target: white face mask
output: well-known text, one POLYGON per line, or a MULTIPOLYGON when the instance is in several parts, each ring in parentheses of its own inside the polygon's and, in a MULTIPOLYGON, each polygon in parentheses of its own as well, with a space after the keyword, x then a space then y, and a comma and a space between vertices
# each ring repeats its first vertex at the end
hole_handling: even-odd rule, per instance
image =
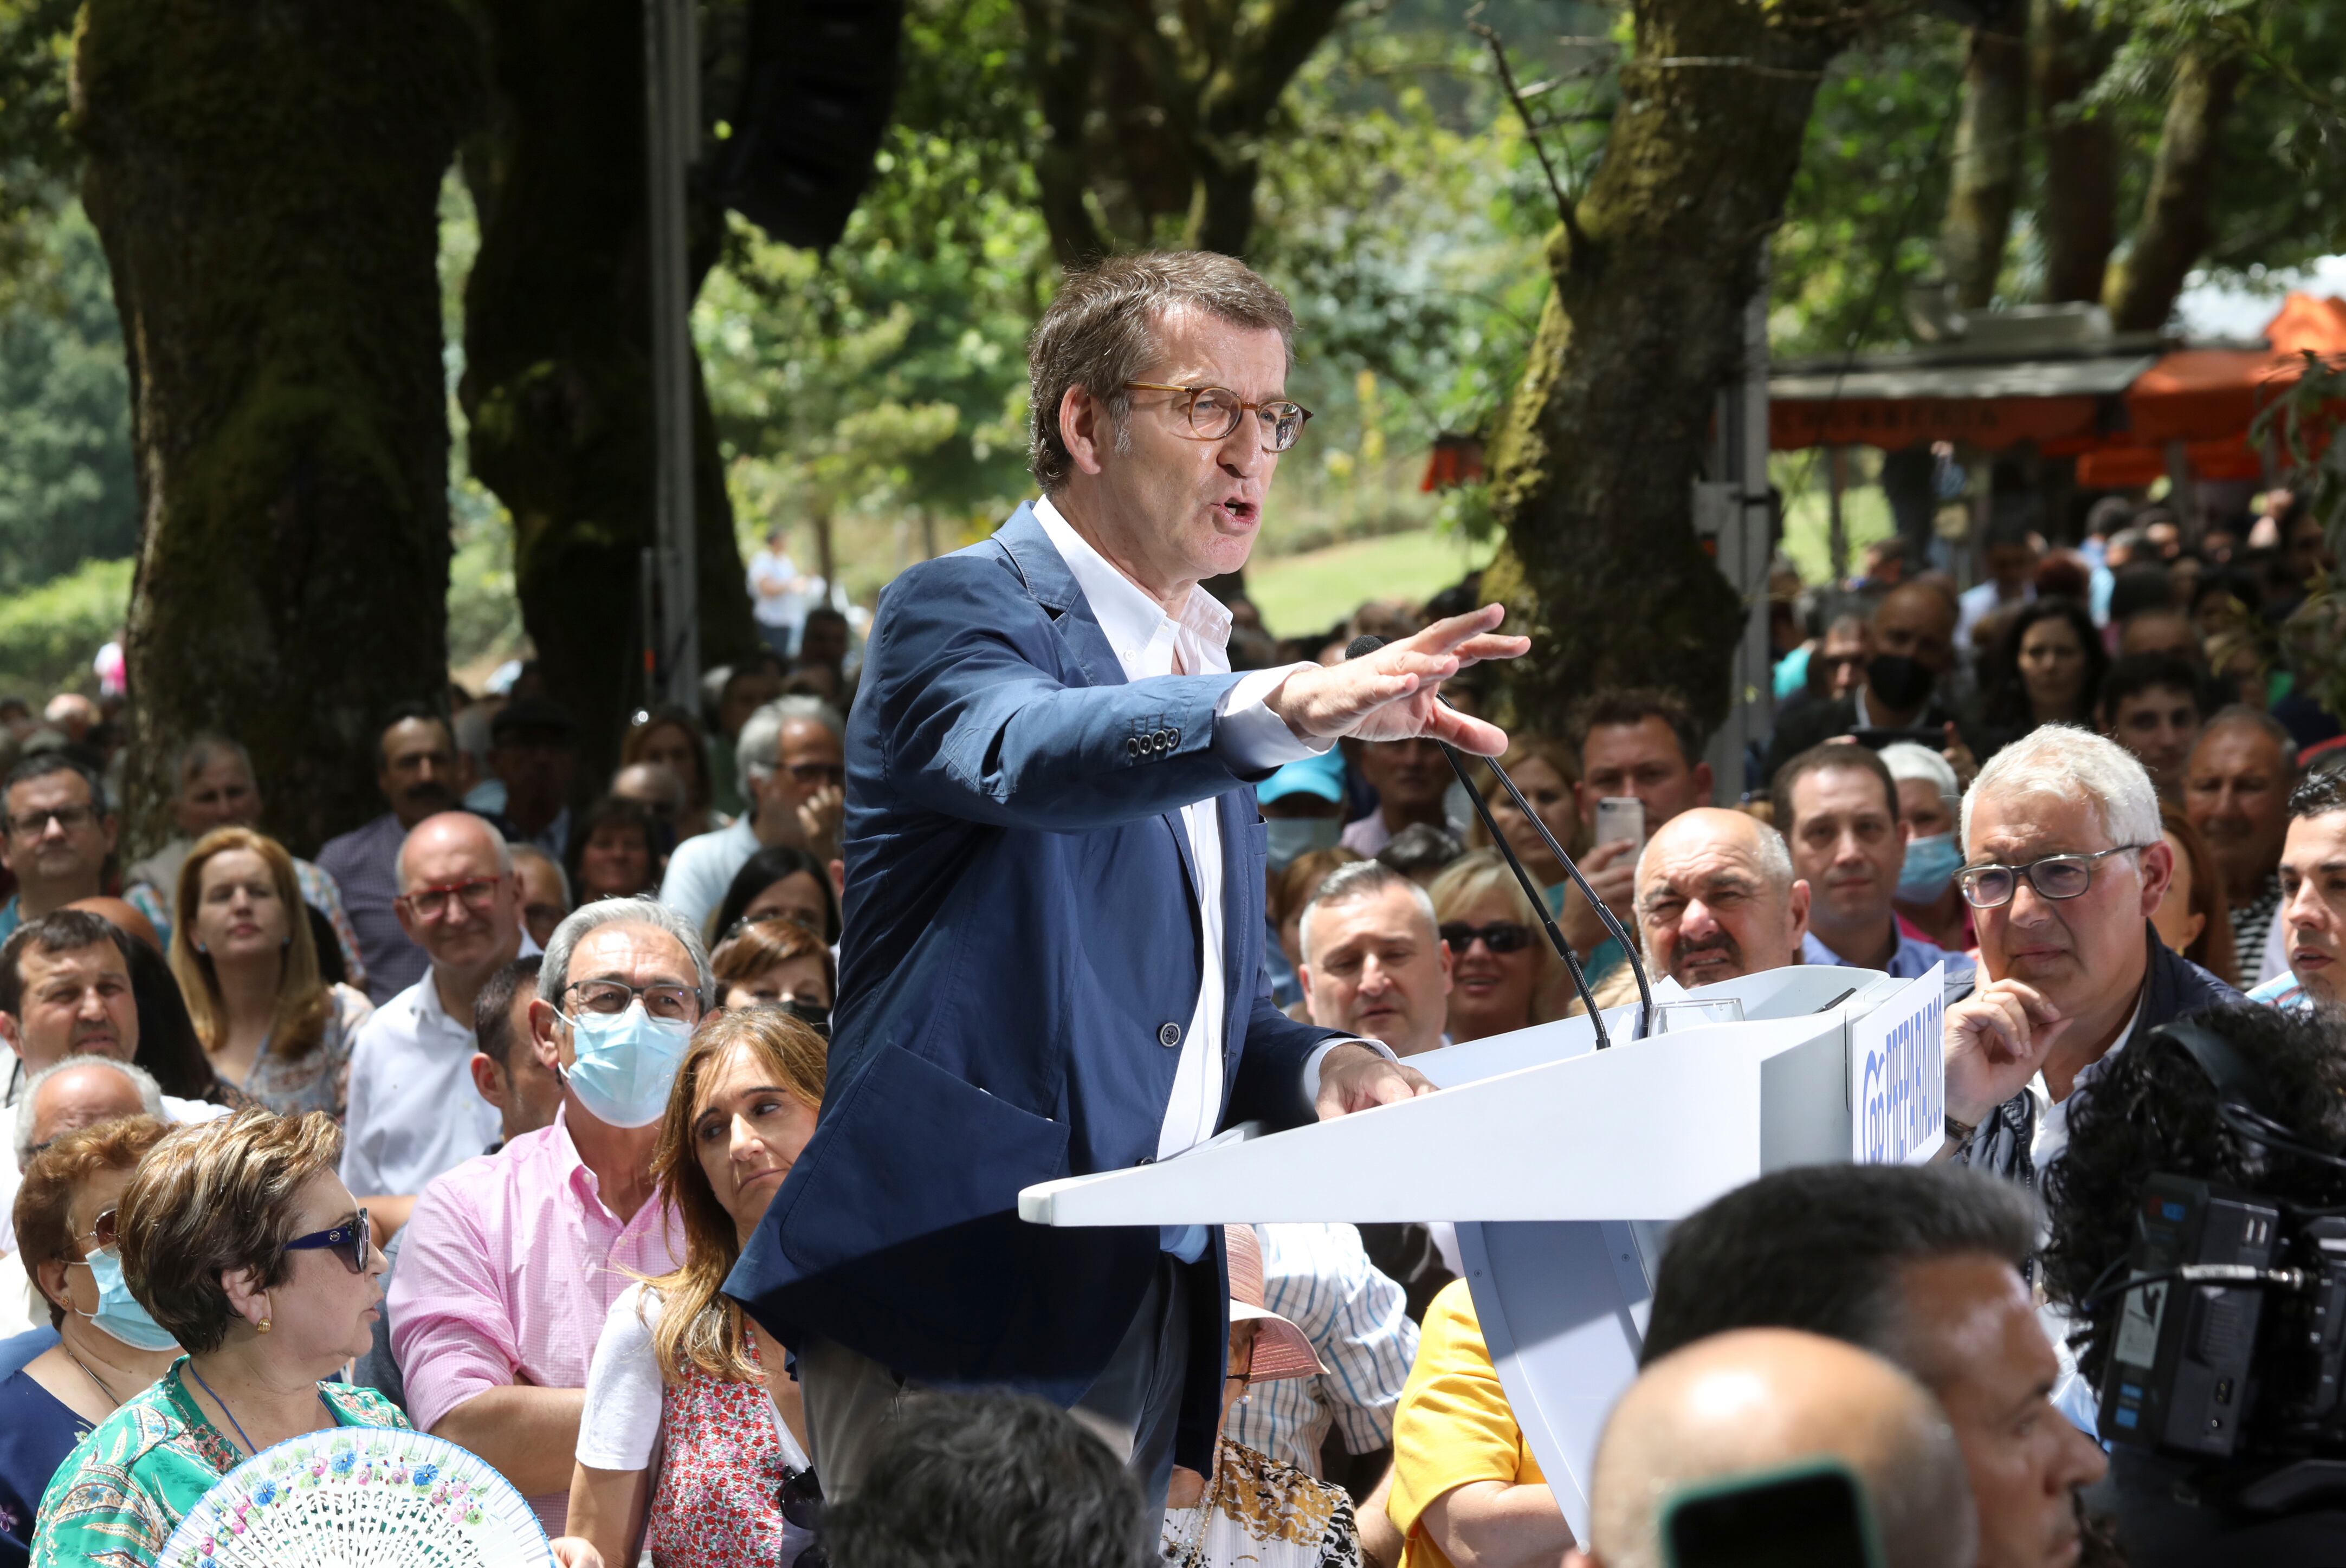
POLYGON ((661 1117, 692 1030, 683 1020, 651 1019, 638 997, 621 1014, 582 1013, 575 1017, 556 1014, 572 1027, 575 1062, 564 1077, 586 1111, 610 1125, 629 1129, 648 1125, 661 1117))

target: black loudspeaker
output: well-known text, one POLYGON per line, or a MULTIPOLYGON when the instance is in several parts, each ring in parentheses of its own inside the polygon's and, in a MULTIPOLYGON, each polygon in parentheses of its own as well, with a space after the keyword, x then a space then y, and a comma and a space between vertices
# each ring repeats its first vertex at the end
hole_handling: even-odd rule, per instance
POLYGON ((719 194, 722 201, 783 243, 821 250, 837 242, 871 178, 872 162, 892 109, 902 25, 902 0, 752 0, 743 110, 722 153, 719 194))

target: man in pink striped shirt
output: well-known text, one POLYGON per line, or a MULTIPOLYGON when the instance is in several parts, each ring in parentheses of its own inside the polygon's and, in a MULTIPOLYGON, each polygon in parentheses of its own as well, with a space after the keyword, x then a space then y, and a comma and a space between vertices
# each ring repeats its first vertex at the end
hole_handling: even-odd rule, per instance
POLYGON ((682 1233, 650 1176, 650 1159, 682 1045, 712 988, 702 944, 678 914, 648 899, 599 901, 566 919, 548 944, 529 1022, 537 1056, 564 1083, 556 1123, 448 1171, 426 1186, 405 1232, 386 1302, 413 1423, 481 1454, 529 1499, 550 1535, 562 1533, 588 1362, 611 1303, 638 1277, 668 1273, 682 1257, 682 1233))

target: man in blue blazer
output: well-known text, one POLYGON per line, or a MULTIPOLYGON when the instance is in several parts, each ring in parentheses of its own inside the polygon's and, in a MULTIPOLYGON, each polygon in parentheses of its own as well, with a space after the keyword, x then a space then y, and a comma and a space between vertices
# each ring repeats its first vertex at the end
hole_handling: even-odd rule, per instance
POLYGON ((727 1288, 796 1355, 817 1471, 829 1498, 852 1492, 898 1402, 925 1386, 1005 1386, 1053 1398, 1104 1436, 1161 1501, 1173 1461, 1208 1471, 1221 1403, 1227 1285, 1219 1234, 1201 1227, 1049 1229, 1016 1219, 1017 1193, 1033 1183, 1170 1158, 1239 1120, 1290 1126, 1432 1091, 1381 1046, 1287 1020, 1261 981, 1266 837, 1250 783, 1351 733, 1376 740, 1428 733, 1483 754, 1504 749, 1499 730, 1436 704, 1438 684, 1471 662, 1523 653, 1493 606, 1348 663, 1231 674, 1225 648, 1230 616, 1198 584, 1244 565, 1276 463, 1309 416, 1283 395, 1294 322, 1280 293, 1230 258, 1190 252, 1115 258, 1068 279, 1030 341, 1034 466, 1044 492, 984 543, 908 570, 882 596, 847 735, 845 931, 827 1091, 816 1133, 779 1191, 727 1288))

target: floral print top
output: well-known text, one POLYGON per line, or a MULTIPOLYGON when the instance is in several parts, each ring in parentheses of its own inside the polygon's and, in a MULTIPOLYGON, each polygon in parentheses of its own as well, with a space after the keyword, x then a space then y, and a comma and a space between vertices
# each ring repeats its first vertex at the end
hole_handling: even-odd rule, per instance
POLYGON ((338 983, 330 987, 331 1005, 318 1045, 299 1058, 287 1058, 265 1044, 241 1087, 253 1100, 283 1115, 298 1115, 312 1110, 327 1112, 339 1124, 346 1115, 351 1058, 360 1029, 375 1009, 364 993, 338 983))
MULTIPOLYGON (((33 1568, 96 1564, 100 1568, 152 1568, 180 1520, 219 1480, 249 1457, 200 1413, 183 1380, 188 1359, 183 1356, 161 1379, 131 1399, 93 1431, 63 1462, 41 1501, 31 1554, 33 1568)), ((404 1427, 409 1424, 396 1407, 372 1390, 326 1381, 319 1385, 320 1398, 339 1426, 404 1427)))

